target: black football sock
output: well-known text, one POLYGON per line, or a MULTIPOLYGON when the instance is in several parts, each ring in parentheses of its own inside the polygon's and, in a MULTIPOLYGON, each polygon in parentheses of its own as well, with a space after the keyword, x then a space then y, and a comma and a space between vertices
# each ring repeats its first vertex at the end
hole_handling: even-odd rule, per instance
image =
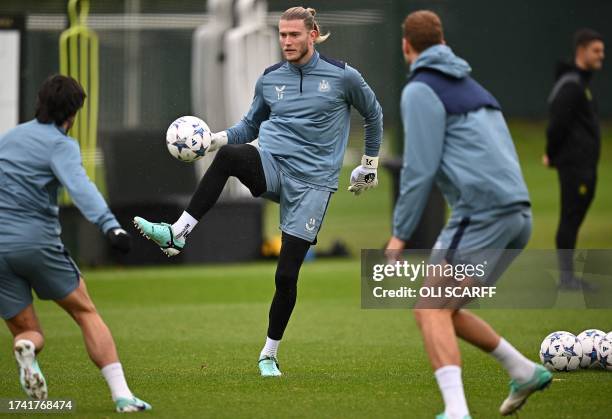
POLYGON ((276 289, 270 309, 269 317, 268 338, 276 340, 281 340, 296 302, 297 292, 297 282, 300 269, 311 243, 303 239, 287 234, 283 232, 281 249, 275 276, 275 281, 276 289))

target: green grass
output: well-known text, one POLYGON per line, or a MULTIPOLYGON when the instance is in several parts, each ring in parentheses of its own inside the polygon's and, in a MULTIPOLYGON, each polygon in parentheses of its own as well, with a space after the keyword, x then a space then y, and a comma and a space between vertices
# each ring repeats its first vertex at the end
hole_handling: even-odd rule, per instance
MULTIPOLYGON (((409 312, 396 310, 361 310, 359 296, 359 264, 355 261, 328 261, 306 264, 301 278, 300 298, 281 348, 281 364, 284 375, 280 380, 258 378, 256 359, 264 339, 269 301, 273 290, 273 263, 227 266, 87 271, 89 288, 100 311, 113 331, 131 387, 141 397, 155 405, 151 417, 389 417, 432 418, 441 408, 442 404, 415 325, 409 312)), ((98 371, 87 359, 78 329, 64 313, 52 303, 41 302, 36 305, 48 338, 40 360, 48 380, 52 397, 75 399, 78 417, 110 417, 112 406, 104 383, 98 371)), ((569 374, 558 374, 551 389, 535 396, 522 412, 523 417, 546 418, 607 417, 610 386, 601 383, 612 379, 608 371, 581 371, 569 374)), ((494 311, 479 311, 522 351, 535 360, 541 338, 552 330, 567 329, 577 332, 589 327, 610 327, 609 312, 558 310, 494 311)), ((496 417, 496 411, 507 390, 507 376, 492 359, 464 345, 464 380, 473 417, 496 417)), ((22 397, 9 348, 8 331, 1 330, 0 397, 22 397)))
MULTIPOLYGON (((530 248, 554 248, 555 244, 554 238, 557 226, 559 214, 559 189, 556 171, 543 167, 541 161, 545 142, 544 137, 545 127, 544 123, 529 121, 512 121, 510 126, 519 156, 524 176, 528 186, 533 205, 534 227, 532 238, 530 244, 530 248)), ((579 248, 612 248, 612 223, 609 222, 612 211, 612 194, 609 186, 612 182, 612 125, 605 123, 602 127, 602 150, 598 173, 598 181, 595 198, 580 231, 578 243, 579 248)))
MULTIPOLYGON (((155 407, 146 417, 241 417, 256 418, 297 417, 362 418, 382 417, 431 418, 442 409, 442 402, 413 320, 408 310, 360 310, 359 260, 355 258, 342 261, 317 260, 304 266, 300 280, 299 301, 281 347, 280 360, 284 376, 279 380, 259 378, 256 361, 265 337, 269 304, 273 291, 274 262, 219 266, 86 270, 85 275, 96 305, 112 330, 132 389, 155 407)), ((86 356, 78 327, 56 305, 46 302, 35 303, 46 335, 46 347, 40 358, 53 398, 69 398, 76 401, 78 417, 111 417, 113 407, 101 375, 86 356)), ((334 196, 320 236, 320 246, 326 248, 337 237, 347 242, 355 255, 360 248, 381 247, 390 234, 391 201, 388 175, 381 171, 381 187, 356 198, 345 191, 348 168, 341 177, 340 191, 334 196)), ((584 371, 556 375, 552 388, 535 396, 520 413, 524 418, 608 418, 612 372, 584 371)), ((612 329, 611 310, 553 310, 485 310, 477 311, 519 349, 536 361, 540 340, 552 330, 569 330, 576 333, 587 328, 612 329)), ((519 120, 511 125, 533 202, 535 223, 531 247, 552 248, 557 219, 558 192, 555 173, 540 166, 540 157, 543 146, 543 124, 519 120)), ((472 414, 475 418, 498 417, 497 408, 507 392, 507 377, 495 361, 462 343, 464 366, 463 376, 472 414)), ((598 193, 580 234, 581 248, 612 248, 612 194, 607 186, 612 182, 612 139, 607 128, 604 141, 598 193)), ((21 398, 8 331, 0 327, 0 398, 21 398)), ((272 205, 266 213, 266 235, 275 234, 278 214, 272 205)))

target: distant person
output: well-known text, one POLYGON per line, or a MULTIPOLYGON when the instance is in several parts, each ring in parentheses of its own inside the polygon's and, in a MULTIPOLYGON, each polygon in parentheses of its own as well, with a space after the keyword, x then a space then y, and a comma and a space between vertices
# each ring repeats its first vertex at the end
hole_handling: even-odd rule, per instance
POLYGON ((547 130, 546 154, 542 157, 545 166, 557 168, 559 178, 561 199, 560 219, 556 236, 556 249, 569 249, 559 253, 560 280, 559 285, 560 289, 575 290, 581 289, 592 290, 593 286, 574 276, 573 251, 576 246, 578 232, 594 197, 600 148, 600 132, 596 102, 589 86, 594 71, 601 70, 604 57, 604 43, 601 35, 590 29, 579 29, 574 36, 574 61, 570 63, 559 63, 556 72, 556 82, 549 97, 549 124, 547 130))
MULTIPOLYGON (((387 246, 386 256, 391 260, 397 260, 420 219, 434 181, 442 191, 452 210, 448 223, 439 235, 429 262, 446 267, 462 263, 481 263, 479 258, 486 253, 488 275, 481 280, 477 278, 450 278, 450 285, 491 286, 506 269, 517 251, 508 250, 505 254, 502 249, 523 249, 529 240, 532 224, 530 201, 513 142, 497 100, 470 76, 471 69, 466 61, 456 56, 445 43, 441 21, 434 12, 422 10, 409 14, 403 24, 403 51, 406 62, 410 65, 410 76, 401 96, 401 113, 404 129, 404 162, 401 177, 401 189, 394 212, 393 234, 387 246)), ((457 337, 492 355, 506 370, 511 378, 509 395, 500 406, 500 413, 505 416, 516 412, 531 394, 549 385, 553 376, 542 366, 525 357, 483 320, 453 301, 438 300, 442 304, 426 305, 420 298, 414 312, 445 406, 438 419, 465 419, 470 417, 462 381, 460 352, 457 337)), ((433 275, 426 278, 425 286, 439 284, 443 279, 433 275)))
POLYGON ((96 187, 88 178, 82 165, 79 144, 67 135, 86 96, 78 82, 70 77, 56 75, 48 78, 39 90, 36 106, 35 119, 19 125, 0 136, 0 223, 2 230, 0 237, 0 312, 14 338, 14 352, 19 368, 20 384, 29 397, 36 399, 46 399, 48 394, 46 382, 36 357, 44 345, 43 333, 32 303, 32 288, 41 299, 54 301, 71 315, 81 329, 88 354, 106 379, 118 412, 129 412, 152 409, 150 405, 134 396, 127 385, 111 333, 94 306, 78 268, 65 249, 60 237, 59 209, 57 203, 58 187, 64 186, 84 216, 105 234, 114 248, 126 253, 130 248, 130 237, 120 226, 96 187))
POLYGON ((349 191, 357 195, 377 185, 378 155, 383 133, 382 110, 374 93, 357 70, 343 62, 320 55, 315 46, 330 35, 320 33, 313 8, 293 7, 282 13, 278 25, 280 46, 285 60, 266 69, 256 83, 253 101, 249 112, 234 126, 213 136, 210 151, 219 149, 212 164, 200 182, 188 206, 175 223, 152 223, 140 217, 134 219, 137 228, 160 247, 169 256, 174 256, 184 248, 188 234, 195 228, 198 222, 216 203, 228 177, 235 176, 257 197, 261 196, 280 203, 280 228, 282 232, 282 242, 275 277, 275 293, 270 307, 267 337, 259 356, 258 366, 262 377, 281 377, 277 356, 278 348, 296 303, 298 275, 305 257, 311 245, 315 244, 331 197, 336 190, 350 129, 350 111, 353 106, 364 118, 365 135, 364 154, 359 165, 351 173, 349 191), (258 147, 249 143, 259 137, 258 147))

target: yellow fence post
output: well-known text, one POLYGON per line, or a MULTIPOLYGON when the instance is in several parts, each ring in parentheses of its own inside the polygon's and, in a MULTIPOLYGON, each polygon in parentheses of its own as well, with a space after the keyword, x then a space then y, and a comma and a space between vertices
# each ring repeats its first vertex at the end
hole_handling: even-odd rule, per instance
MULTIPOLYGON (((83 165, 89 178, 97 185, 100 190, 104 191, 103 176, 96 176, 96 163, 99 81, 99 50, 97 34, 86 26, 89 12, 89 0, 69 0, 68 6, 69 28, 61 33, 59 42, 60 56, 60 73, 75 78, 83 87, 87 95, 83 107, 79 112, 70 133, 80 143, 83 165)), ((71 202, 65 190, 60 200, 63 205, 71 202)))

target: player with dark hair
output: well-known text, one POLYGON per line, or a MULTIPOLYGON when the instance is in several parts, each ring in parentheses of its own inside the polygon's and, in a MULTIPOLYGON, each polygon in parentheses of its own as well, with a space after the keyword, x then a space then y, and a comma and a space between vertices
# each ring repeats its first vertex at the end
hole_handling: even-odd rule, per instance
POLYGON ((260 354, 258 365, 262 376, 281 376, 277 360, 277 350, 296 302, 298 274, 309 247, 315 243, 331 196, 337 189, 338 179, 349 134, 350 107, 354 106, 365 119, 365 152, 360 165, 352 171, 349 190, 357 194, 377 185, 378 152, 382 137, 382 111, 373 92, 356 70, 343 62, 327 58, 318 53, 314 45, 325 40, 328 35, 322 35, 313 10, 295 6, 285 11, 279 20, 279 41, 285 60, 266 69, 257 82, 251 109, 239 123, 223 132, 213 134, 211 150, 219 149, 212 164, 201 181, 187 209, 174 224, 151 223, 139 217, 135 218, 136 226, 169 255, 178 254, 185 244, 185 238, 217 200, 228 177, 235 176, 250 189, 253 196, 261 196, 280 203, 282 242, 275 278, 276 289, 269 312, 269 324, 266 342, 260 354), (245 144, 259 137, 259 146, 245 144))
POLYGON ((574 276, 573 251, 576 246, 578 232, 594 197, 597 177, 597 168, 600 152, 600 130, 597 112, 597 105, 589 87, 593 72, 601 69, 604 56, 604 43, 601 35, 590 29, 581 29, 576 32, 574 38, 574 63, 559 63, 556 72, 556 81, 548 100, 549 108, 549 123, 547 129, 547 138, 546 153, 542 159, 545 166, 557 168, 561 195, 561 205, 560 218, 556 238, 556 247, 560 250, 558 255, 560 271, 559 288, 569 290, 594 290, 590 284, 574 276))
MULTIPOLYGON (((473 261, 486 251, 488 266, 483 285, 493 284, 513 259, 503 254, 503 249, 524 249, 531 232, 531 214, 529 197, 511 137, 496 99, 470 76, 471 69, 467 62, 455 55, 445 44, 441 20, 434 12, 418 11, 407 15, 403 25, 403 52, 410 69, 410 78, 402 93, 401 112, 405 135, 404 162, 401 177, 401 191, 394 211, 393 235, 387 246, 387 257, 392 260, 399 258, 423 211, 434 181, 438 186, 453 210, 447 224, 438 237, 430 262, 443 266, 473 261)), ((501 363, 512 379, 510 394, 500 407, 501 415, 507 415, 517 411, 532 393, 550 384, 552 376, 545 368, 529 360, 495 332, 490 325, 472 313, 462 308, 464 301, 440 299, 433 303, 423 298, 416 306, 414 313, 445 404, 445 411, 436 417, 440 419, 463 419, 470 418, 461 376, 461 359, 457 336, 491 355, 501 363)), ((480 286, 479 278, 466 278, 458 282, 452 277, 450 286, 480 286)), ((425 285, 444 283, 443 278, 427 277, 425 285)))
POLYGON ((39 90, 36 106, 36 119, 19 125, 0 136, 0 223, 2 230, 0 237, 0 314, 14 337, 14 352, 19 368, 20 382, 25 392, 34 399, 47 399, 47 386, 36 356, 44 347, 44 337, 32 303, 32 289, 43 300, 53 300, 73 318, 81 329, 88 354, 108 383, 117 412, 131 412, 151 409, 150 405, 134 396, 127 385, 112 335, 93 304, 77 266, 65 249, 60 237, 59 209, 57 204, 58 188, 64 186, 84 216, 105 234, 113 247, 123 252, 130 251, 130 236, 122 229, 94 184, 89 180, 81 163, 79 144, 67 135, 86 96, 78 82, 70 77, 55 75, 48 78, 39 90))

